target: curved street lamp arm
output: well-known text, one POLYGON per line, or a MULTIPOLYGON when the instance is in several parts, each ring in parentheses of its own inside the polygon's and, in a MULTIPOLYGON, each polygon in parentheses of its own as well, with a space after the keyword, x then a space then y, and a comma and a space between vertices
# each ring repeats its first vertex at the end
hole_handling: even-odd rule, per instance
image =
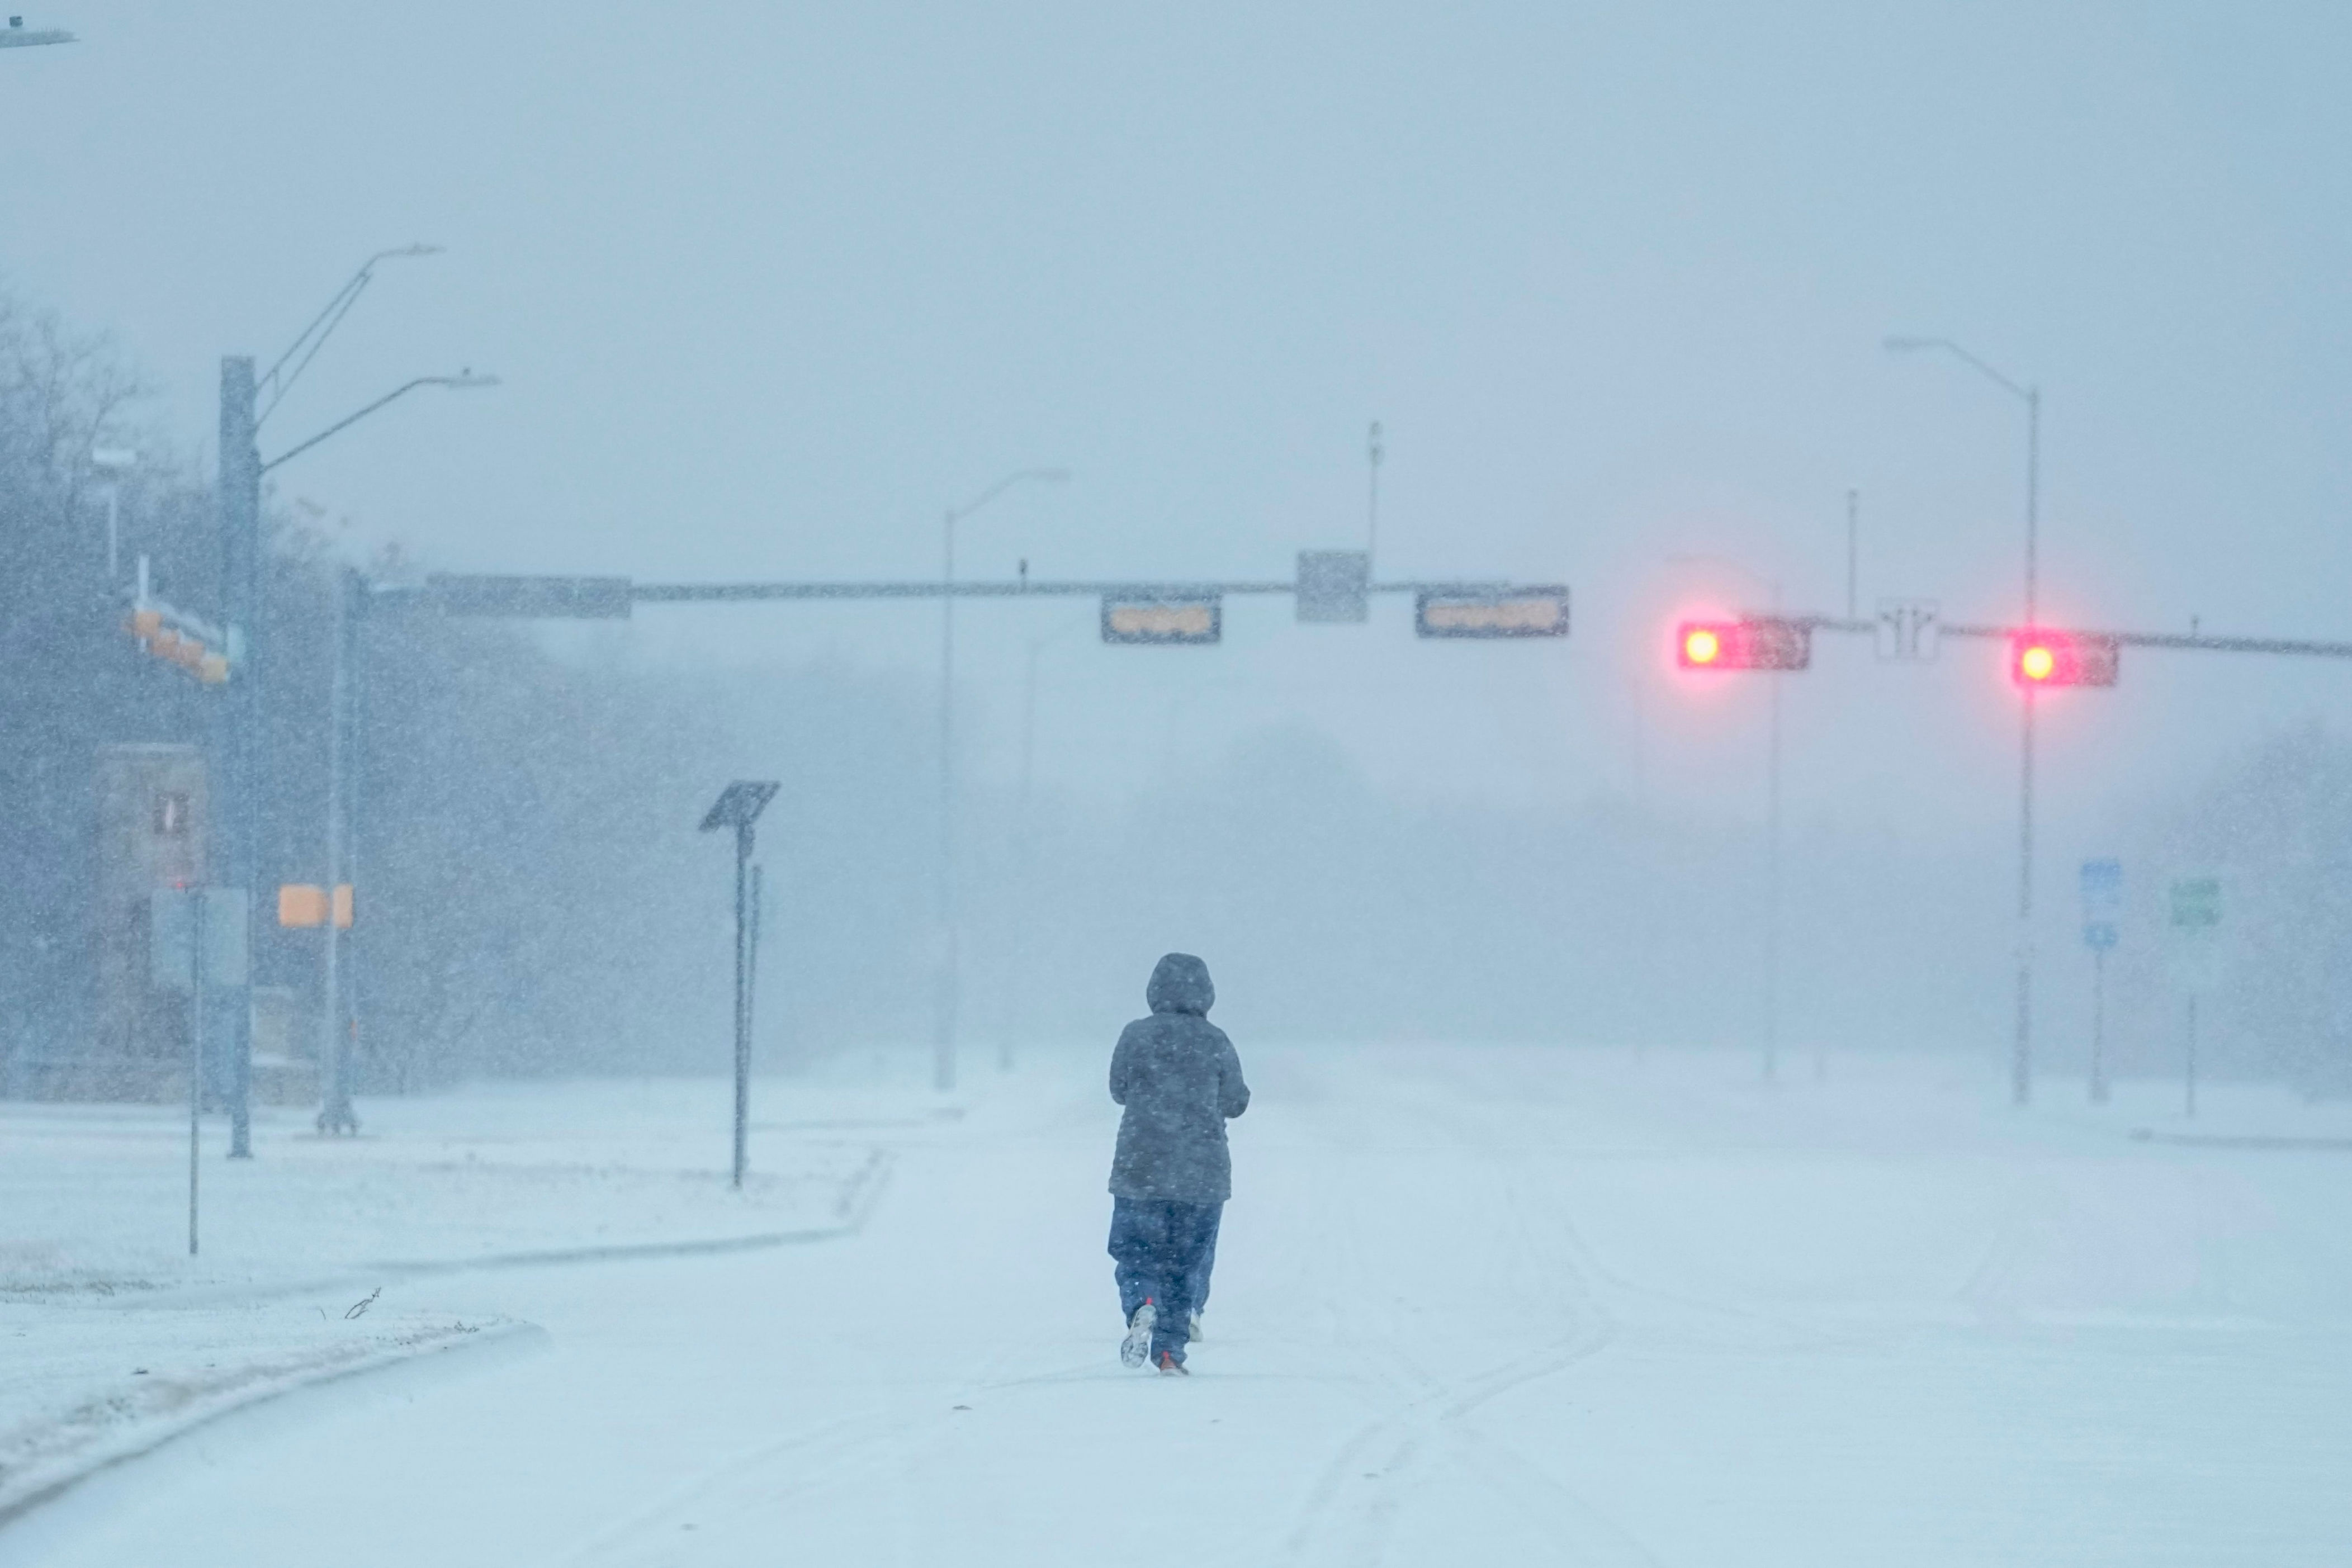
POLYGON ((1954 340, 1938 337, 1890 336, 1884 340, 1883 348, 1891 352, 1940 350, 1949 353, 2022 401, 2032 402, 2036 394, 2033 390, 2011 377, 1954 340))
POLYGON ((412 380, 260 465, 259 472, 265 474, 320 444, 415 389, 430 385, 466 389, 499 385, 498 378, 464 372, 457 376, 425 376, 412 380))
POLYGON ((256 419, 257 429, 281 401, 373 279, 373 269, 382 260, 439 254, 442 246, 418 243, 381 251, 371 256, 342 287, 257 382, 257 391, 272 386, 276 388, 256 419), (280 371, 300 351, 300 361, 280 381, 280 371))
POLYGON ((1031 468, 1016 471, 1002 478, 962 507, 950 509, 949 518, 951 523, 972 514, 1017 484, 1031 480, 1052 483, 1066 482, 1070 477, 1069 470, 1061 468, 1031 468))

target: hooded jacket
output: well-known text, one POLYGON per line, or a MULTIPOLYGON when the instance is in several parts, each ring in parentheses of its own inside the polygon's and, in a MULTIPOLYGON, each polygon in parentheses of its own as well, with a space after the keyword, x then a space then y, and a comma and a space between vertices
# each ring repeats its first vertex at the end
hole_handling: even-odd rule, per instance
POLYGON ((1205 1019, 1215 994, 1204 962, 1190 954, 1169 954, 1159 960, 1146 991, 1151 1015, 1127 1025, 1115 1048, 1109 1072, 1109 1095, 1124 1108, 1109 1183, 1110 1194, 1122 1198, 1205 1204, 1224 1202, 1231 1195, 1231 1166, 1224 1122, 1244 1113, 1251 1098, 1234 1047, 1223 1032, 1205 1019))

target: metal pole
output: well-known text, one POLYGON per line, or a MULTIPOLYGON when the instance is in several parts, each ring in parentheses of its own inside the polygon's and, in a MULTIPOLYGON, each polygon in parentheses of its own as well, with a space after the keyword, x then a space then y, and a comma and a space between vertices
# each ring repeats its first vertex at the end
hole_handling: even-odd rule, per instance
MULTIPOLYGON (((2022 691, 2021 763, 2020 878, 2015 1032, 2011 1067, 2013 1103, 2021 1107, 2030 1103, 2032 1092, 2032 885, 2034 761, 2036 693, 2030 685, 2022 691)), ((2026 390, 2028 422, 2025 574, 2025 624, 2030 628, 2038 624, 2038 500, 2040 394, 2037 386, 2026 390)))
POLYGON ((120 485, 119 481, 109 484, 107 490, 108 508, 107 544, 107 582, 109 590, 112 591, 119 580, 119 512, 120 485))
MULTIPOLYGON (((226 806, 219 815, 221 874, 215 884, 257 891, 261 821, 263 720, 260 620, 263 573, 258 510, 261 464, 255 440, 255 369, 251 357, 233 356, 222 360, 219 463, 223 618, 228 628, 232 657, 240 657, 225 702, 224 774, 226 806)), ((251 1071, 251 1015, 249 986, 229 1013, 227 1095, 231 1122, 230 1158, 250 1158, 249 1099, 251 1071)), ((257 895, 248 900, 248 921, 264 902, 257 895)))
POLYGON ((2031 1005, 2032 976, 2032 934, 2035 691, 2029 686, 2021 694, 2021 759, 2019 907, 2016 957, 2015 1026, 2011 1066, 2012 1103, 2021 1107, 2030 1103, 2032 1091, 2031 1005))
POLYGON ((322 1105, 317 1123, 319 1132, 330 1134, 357 1130, 351 1107, 344 1048, 340 966, 341 947, 335 904, 341 876, 343 841, 342 803, 345 736, 348 723, 348 680, 346 639, 350 623, 350 573, 339 573, 333 584, 329 716, 329 753, 325 805, 325 888, 328 906, 322 928, 320 1060, 324 1079, 322 1105))
MULTIPOLYGON (((1781 768, 1781 672, 1767 671, 1769 684, 1768 762, 1768 870, 1763 1075, 1768 1083, 1778 1080, 1778 1000, 1781 914, 1781 833, 1782 806, 1781 768)), ((1773 603, 1776 614, 1780 606, 1779 586, 1774 584, 1773 603)))
POLYGON ((763 868, 756 862, 751 866, 749 945, 750 954, 747 970, 745 1009, 747 1039, 756 1019, 756 1001, 759 959, 762 938, 763 889, 763 868))
POLYGON ((1026 1005, 1033 981, 1033 933, 1036 909, 1034 851, 1033 819, 1034 762, 1037 668, 1044 640, 1033 640, 1028 644, 1024 673, 1020 778, 1015 822, 1018 841, 1016 857, 1021 885, 1021 912, 1015 933, 1016 951, 1012 1019, 1004 1033, 1000 1052, 1000 1071, 1010 1071, 1014 1064, 1013 1036, 1026 1021, 1026 1005))
POLYGON ((209 891, 201 888, 194 891, 192 915, 191 1031, 189 1070, 188 1249, 191 1258, 198 1254, 198 1208, 200 1118, 203 1084, 205 915, 209 891))
POLYGON ((1368 572, 1376 557, 1378 525, 1379 474, 1384 453, 1381 423, 1375 420, 1370 423, 1368 442, 1369 480, 1368 527, 1366 553, 1368 572))
POLYGON ((2094 948, 2094 1025, 2089 1081, 2089 1098, 2093 1104, 2105 1104, 2110 1099, 2104 1059, 2104 966, 2105 948, 2094 948))
POLYGON ((362 883, 361 824, 363 820, 367 709, 364 624, 373 604, 368 581, 354 569, 349 575, 349 621, 344 654, 348 678, 343 852, 345 879, 354 889, 354 921, 351 937, 346 939, 343 993, 344 1049, 347 1063, 357 1062, 364 945, 358 944, 357 892, 362 883))
POLYGON ((2185 1066, 2185 1106, 2187 1118, 2194 1119, 2197 1113, 2198 1024, 2198 997, 2192 992, 2189 998, 2187 1013, 2188 1033, 2185 1066))
POLYGON ((741 1188, 747 1160, 748 1088, 750 1059, 750 941, 749 867, 754 831, 750 822, 737 824, 735 897, 736 928, 735 1029, 732 1186, 741 1188))
POLYGON ((952 672, 954 640, 954 536, 956 515, 951 509, 943 516, 943 585, 950 591, 943 595, 940 708, 940 790, 939 811, 940 852, 938 898, 942 946, 935 1023, 934 1087, 942 1093, 955 1088, 959 965, 956 925, 954 773, 952 705, 952 672))

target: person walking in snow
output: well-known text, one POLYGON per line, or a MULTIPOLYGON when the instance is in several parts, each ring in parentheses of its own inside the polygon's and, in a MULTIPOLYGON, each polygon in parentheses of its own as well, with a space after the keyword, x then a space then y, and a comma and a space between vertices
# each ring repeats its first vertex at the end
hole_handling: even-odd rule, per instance
POLYGON ((1209 1260, 1231 1189, 1231 1165, 1225 1122, 1244 1113, 1251 1099, 1236 1051, 1225 1034, 1206 1019, 1215 991, 1202 958, 1172 952, 1159 960, 1146 990, 1151 1016, 1129 1023, 1118 1039, 1109 1068, 1109 1095, 1123 1110, 1108 1186, 1115 1202, 1108 1245, 1128 1329, 1120 1357, 1130 1367, 1149 1363, 1164 1374, 1182 1374, 1192 1319, 1205 1291, 1209 1260))

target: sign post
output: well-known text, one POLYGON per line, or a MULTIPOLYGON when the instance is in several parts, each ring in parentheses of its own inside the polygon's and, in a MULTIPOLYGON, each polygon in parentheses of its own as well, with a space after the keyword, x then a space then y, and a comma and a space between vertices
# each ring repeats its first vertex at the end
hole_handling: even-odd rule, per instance
POLYGON ((2123 877, 2121 862, 2112 859, 2084 861, 2080 869, 2084 940, 2094 959, 2094 999, 2093 1035, 2088 1074, 2088 1093, 2091 1103, 2103 1104, 2109 1101, 2109 1090, 2104 1059, 2104 964, 2107 952, 2116 946, 2119 935, 2123 877))
POLYGON ((2200 993, 2214 988, 2219 979, 2219 952, 2214 938, 2222 918, 2221 887, 2218 878, 2209 876, 2177 880, 2169 886, 2171 925, 2184 945, 2179 955, 2179 974, 2187 993, 2184 1067, 2185 1114, 2192 1120, 2196 1115, 2198 1061, 2198 1003, 2200 993))
POLYGON ((703 832, 731 827, 736 834, 735 906, 735 1024, 732 1186, 740 1191, 747 1164, 748 1083, 751 1051, 754 911, 750 862, 754 842, 754 822, 781 787, 774 781, 739 781, 730 784, 698 826, 703 832))
POLYGON ((200 1124, 204 1082, 205 993, 207 987, 243 988, 249 977, 249 900, 243 889, 173 887, 156 890, 152 897, 150 936, 151 981, 160 988, 190 995, 188 1227, 188 1254, 198 1255, 198 1214, 200 1124))

